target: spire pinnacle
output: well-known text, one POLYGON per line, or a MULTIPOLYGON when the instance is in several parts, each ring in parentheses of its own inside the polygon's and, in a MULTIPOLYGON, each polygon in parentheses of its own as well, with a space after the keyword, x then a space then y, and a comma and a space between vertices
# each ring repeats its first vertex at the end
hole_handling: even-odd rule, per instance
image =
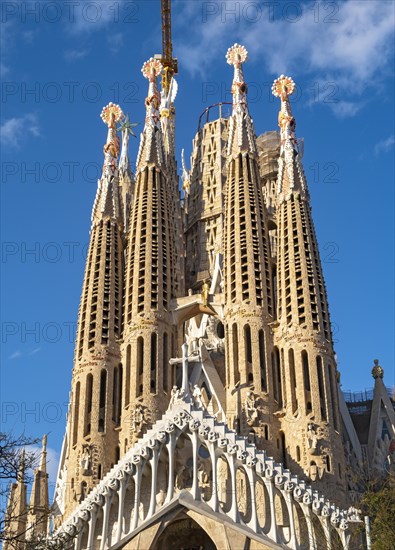
POLYGON ((47 453, 47 434, 44 434, 44 435, 42 439, 42 448, 40 461, 39 470, 43 472, 46 472, 46 465, 47 459, 46 461, 47 453))
POLYGON ((108 129, 107 140, 103 150, 104 154, 103 177, 107 177, 110 179, 116 175, 118 169, 117 162, 120 146, 120 141, 117 135, 116 123, 124 117, 123 113, 119 105, 110 102, 107 106, 103 108, 101 115, 103 122, 107 125, 108 129))
POLYGON ((234 77, 232 86, 233 102, 233 113, 237 108, 241 108, 246 111, 247 109, 247 103, 246 98, 248 89, 244 79, 242 64, 248 60, 248 53, 245 47, 236 43, 228 49, 226 56, 227 63, 234 66, 234 77))
POLYGON ((25 473, 25 459, 26 455, 25 448, 23 448, 21 452, 19 465, 17 478, 18 482, 23 483, 24 483, 25 473))
POLYGON ((141 138, 140 146, 137 159, 137 166, 139 170, 141 163, 153 163, 161 166, 163 159, 163 148, 159 109, 161 101, 161 96, 157 84, 157 78, 161 73, 162 69, 162 65, 160 61, 151 57, 148 61, 145 62, 142 68, 142 75, 149 80, 148 94, 145 101, 146 107, 146 113, 145 126, 141 138))
POLYGON ((233 108, 229 131, 227 155, 234 157, 241 153, 256 156, 257 152, 255 141, 255 134, 251 118, 248 111, 247 100, 247 86, 244 79, 242 65, 248 58, 248 53, 245 47, 236 43, 228 49, 226 56, 227 63, 234 66, 234 76, 232 85, 233 103, 233 108))
POLYGON ((287 144, 294 149, 297 154, 298 150, 297 143, 295 136, 295 132, 296 122, 292 114, 291 106, 289 100, 289 96, 292 95, 295 89, 295 84, 292 78, 282 75, 274 81, 272 88, 272 92, 275 97, 279 97, 281 101, 281 109, 279 113, 278 122, 280 128, 281 140, 281 151, 283 153, 287 144))
POLYGON ((299 192, 306 192, 306 186, 305 177, 300 162, 300 158, 298 144, 295 134, 296 122, 293 116, 289 99, 295 89, 295 84, 292 78, 287 76, 282 75, 274 81, 272 88, 272 92, 275 97, 279 97, 281 101, 281 107, 278 118, 278 122, 280 129, 280 135, 281 145, 279 163, 279 180, 280 184, 279 191, 284 189, 281 183, 285 167, 288 178, 289 191, 294 191, 296 178, 300 180, 300 185, 299 192))
POLYGON ((145 102, 147 111, 146 122, 150 119, 156 124, 159 120, 159 108, 161 101, 161 96, 157 84, 157 78, 161 73, 163 68, 160 61, 151 57, 148 61, 145 62, 142 68, 142 73, 145 78, 149 80, 149 84, 148 95, 145 102))

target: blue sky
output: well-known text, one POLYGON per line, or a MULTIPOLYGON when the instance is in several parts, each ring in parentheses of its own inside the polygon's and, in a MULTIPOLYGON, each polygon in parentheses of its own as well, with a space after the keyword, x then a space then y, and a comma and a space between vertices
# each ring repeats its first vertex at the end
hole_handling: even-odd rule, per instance
MULTIPOLYGON (((78 2, 2 2, 2 118, 1 122, 2 178, 2 346, 1 359, 2 427, 37 437, 48 431, 52 476, 64 431, 73 360, 74 336, 93 202, 106 134, 99 112, 110 101, 118 102, 142 128, 146 82, 140 73, 143 62, 161 49, 160 0, 78 2)), ((245 45, 251 54, 244 73, 250 89, 250 107, 257 133, 277 129, 278 101, 269 94, 272 81, 282 73, 292 76, 299 89, 292 102, 299 137, 305 137, 304 167, 311 191, 313 211, 328 293, 343 389, 364 389, 372 386, 371 367, 376 356, 385 370, 385 384, 394 384, 393 314, 394 230, 394 81, 392 72, 394 7, 393 1, 293 2, 208 2, 174 1, 174 50, 180 62, 179 91, 176 102, 178 161, 183 147, 188 159, 200 112, 209 104, 229 100, 232 72, 225 60, 226 49, 236 41, 245 45)), ((132 140, 130 154, 134 162, 139 140, 132 140)))

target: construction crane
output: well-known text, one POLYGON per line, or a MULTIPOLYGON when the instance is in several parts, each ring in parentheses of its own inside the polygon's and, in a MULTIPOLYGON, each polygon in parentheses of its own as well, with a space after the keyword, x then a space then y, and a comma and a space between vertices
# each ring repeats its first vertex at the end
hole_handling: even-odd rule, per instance
POLYGON ((162 81, 162 88, 166 95, 169 93, 172 76, 178 74, 178 60, 173 57, 173 50, 171 26, 171 0, 161 0, 162 24, 162 50, 161 61, 163 66, 162 81))

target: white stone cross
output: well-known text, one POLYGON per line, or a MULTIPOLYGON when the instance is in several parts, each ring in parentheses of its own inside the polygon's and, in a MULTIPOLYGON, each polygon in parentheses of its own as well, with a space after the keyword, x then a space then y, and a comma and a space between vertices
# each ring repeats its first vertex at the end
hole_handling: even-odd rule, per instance
POLYGON ((196 362, 200 362, 200 355, 188 357, 188 346, 185 342, 182 346, 182 358, 173 358, 168 362, 172 365, 182 364, 182 388, 184 396, 189 396, 189 382, 188 367, 189 363, 196 362))

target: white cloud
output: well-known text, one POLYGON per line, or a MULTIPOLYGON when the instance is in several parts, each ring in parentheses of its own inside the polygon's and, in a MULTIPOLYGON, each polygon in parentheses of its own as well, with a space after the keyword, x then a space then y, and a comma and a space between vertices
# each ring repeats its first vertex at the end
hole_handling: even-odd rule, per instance
POLYGON ((2 24, 2 30, 0 34, 0 56, 1 61, 0 62, 0 75, 4 76, 10 72, 10 71, 7 61, 6 63, 6 58, 9 52, 12 40, 13 34, 11 31, 11 27, 12 25, 11 21, 7 21, 2 24))
POLYGON ((28 355, 32 356, 33 355, 34 355, 40 352, 41 350, 41 348, 37 348, 33 349, 32 351, 30 351, 28 355))
POLYGON ((67 23, 67 30, 74 34, 84 34, 101 30, 106 26, 112 23, 115 24, 123 20, 126 13, 123 9, 122 4, 125 0, 118 0, 118 2, 111 2, 107 0, 97 0, 93 1, 87 0, 82 0, 75 7, 71 21, 67 23))
POLYGON ((9 359, 12 360, 16 359, 22 356, 22 355, 21 351, 18 350, 16 351, 9 356, 9 359))
POLYGON ((5 121, 0 128, 0 142, 5 147, 9 146, 10 147, 18 148, 26 137, 30 135, 36 137, 40 136, 40 131, 38 119, 36 114, 32 113, 19 117, 15 117, 5 121))
POLYGON ((228 47, 236 41, 244 43, 249 51, 251 61, 262 64, 274 75, 290 72, 297 82, 298 76, 308 76, 314 79, 326 72, 330 80, 339 84, 341 100, 337 105, 330 104, 337 116, 354 116, 361 106, 356 103, 367 87, 379 87, 383 77, 390 72, 393 52, 393 35, 394 3, 390 1, 372 2, 349 0, 339 3, 330 3, 335 10, 331 15, 327 2, 316 3, 314 12, 310 4, 300 3, 300 18, 292 23, 284 15, 280 3, 276 4, 275 19, 271 20, 268 7, 264 3, 254 4, 262 10, 246 11, 247 2, 225 1, 206 3, 214 13, 205 12, 201 2, 177 2, 174 21, 180 35, 180 41, 175 48, 181 63, 190 74, 204 76, 214 59, 223 58, 228 47), (188 32, 182 32, 187 26, 188 32))
POLYGON ((374 150, 375 155, 379 155, 381 153, 386 153, 390 151, 393 147, 395 143, 395 139, 394 135, 392 135, 387 138, 380 141, 375 145, 374 150))
POLYGON ((107 37, 107 41, 110 51, 115 54, 119 52, 123 45, 124 37, 123 33, 121 32, 117 32, 119 33, 112 33, 107 37))
POLYGON ((64 56, 65 60, 70 61, 76 61, 85 57, 90 53, 90 49, 83 49, 79 50, 76 49, 72 50, 67 50, 64 54, 64 56))
POLYGON ((364 106, 360 103, 349 101, 339 101, 329 104, 330 107, 338 118, 346 118, 354 116, 364 106))
POLYGON ((10 71, 9 67, 2 62, 0 62, 0 76, 3 77, 7 75, 10 71))

